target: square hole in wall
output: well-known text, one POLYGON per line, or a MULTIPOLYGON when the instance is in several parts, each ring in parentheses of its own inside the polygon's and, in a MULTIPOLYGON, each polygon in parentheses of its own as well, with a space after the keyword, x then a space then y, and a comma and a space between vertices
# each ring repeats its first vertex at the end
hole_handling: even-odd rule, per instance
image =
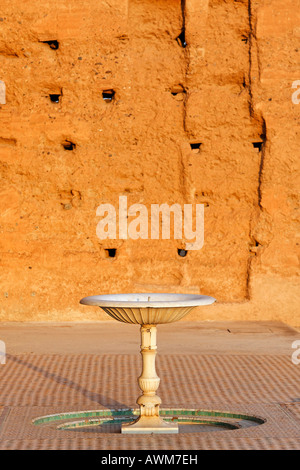
POLYGON ((47 44, 48 44, 51 49, 56 50, 59 48, 59 42, 56 40, 51 40, 47 41, 41 41, 42 43, 47 44))
POLYGON ((61 95, 62 94, 51 94, 53 93, 49 94, 50 101, 54 103, 59 103, 61 95))
POLYGON ((117 249, 115 248, 108 248, 110 249, 105 249, 106 257, 109 258, 115 258, 116 256, 117 249))
POLYGON ((186 257, 188 252, 187 250, 183 249, 178 249, 177 251, 179 256, 182 257, 186 257))
POLYGON ((254 149, 255 149, 259 152, 261 152, 263 144, 262 140, 261 142, 253 142, 252 144, 254 149))
POLYGON ((190 142, 191 151, 192 149, 193 153, 198 153, 200 152, 200 148, 202 144, 203 143, 197 142, 192 142, 191 144, 190 142))
POLYGON ((185 37, 185 29, 183 28, 180 34, 176 39, 177 43, 182 47, 185 48, 187 45, 185 37))
POLYGON ((76 144, 71 141, 67 140, 66 139, 63 143, 62 141, 62 145, 65 150, 72 151, 76 148, 76 144))
POLYGON ((103 90, 102 95, 103 100, 109 102, 110 102, 114 99, 115 95, 115 91, 113 89, 109 89, 107 90, 103 90))
POLYGON ((179 84, 172 86, 170 90, 172 95, 175 96, 177 96, 179 94, 185 94, 186 92, 186 91, 183 85, 179 84))

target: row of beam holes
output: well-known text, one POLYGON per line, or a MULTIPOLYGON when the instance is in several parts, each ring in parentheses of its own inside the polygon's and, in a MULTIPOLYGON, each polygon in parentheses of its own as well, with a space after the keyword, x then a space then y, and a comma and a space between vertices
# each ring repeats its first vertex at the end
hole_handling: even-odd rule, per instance
MULTIPOLYGON (((185 37, 185 28, 183 28, 180 34, 176 39, 177 43, 182 47, 185 48, 187 45, 185 37)), ((59 49, 59 42, 56 40, 50 40, 46 41, 41 41, 42 43, 47 44, 48 44, 51 49, 55 50, 59 49)), ((242 40, 247 42, 248 38, 245 36, 244 35, 242 40)))
MULTIPOLYGON (((202 143, 198 142, 192 142, 194 143, 190 143, 190 147, 193 152, 196 153, 200 153, 200 150, 202 143)), ((257 150, 259 152, 261 152, 263 147, 264 141, 263 139, 262 141, 254 142, 252 142, 253 148, 257 150)), ((262 139, 265 137, 261 136, 262 139)))
MULTIPOLYGON (((109 248, 111 249, 105 249, 107 259, 108 258, 112 258, 116 257, 117 249, 113 248, 109 248)), ((177 252, 180 257, 186 257, 188 251, 184 249, 178 249, 177 252)))
MULTIPOLYGON (((65 140, 62 144, 63 148, 68 151, 72 151, 76 149, 76 144, 73 142, 69 140, 65 140)), ((199 154, 202 143, 198 142, 190 143, 190 147, 193 153, 199 154)), ((261 153, 264 142, 262 141, 258 141, 260 142, 253 142, 252 144, 254 149, 261 153)))
MULTIPOLYGON (((67 151, 72 151, 76 149, 76 144, 73 142, 69 140, 65 140, 62 144, 63 148, 67 151)), ((191 151, 192 149, 193 153, 200 153, 200 148, 202 144, 203 143, 190 143, 191 151)), ((262 144, 262 142, 257 142, 259 143, 253 143, 254 148, 258 148, 260 153, 262 144)))
MULTIPOLYGON (((200 150, 202 143, 198 142, 190 143, 190 147, 194 154, 195 153, 200 153, 200 150)), ((256 148, 259 153, 260 151, 261 153, 264 142, 265 141, 260 141, 258 142, 252 142, 253 147, 255 150, 256 148)))
MULTIPOLYGON (((103 90, 102 95, 103 100, 109 102, 113 100, 115 96, 115 91, 112 89, 108 89, 110 90, 103 90)), ((62 90, 61 93, 58 94, 52 93, 49 94, 50 101, 54 103, 58 103, 60 102, 60 98, 62 95, 62 90)))
MULTIPOLYGON (((103 90, 102 95, 103 100, 107 102, 110 102, 114 100, 115 96, 115 90, 111 89, 107 90, 103 90)), ((186 93, 186 90, 180 85, 176 86, 171 89, 171 95, 176 96, 183 93, 186 93)), ((49 94, 50 101, 54 103, 59 103, 60 101, 60 97, 62 96, 62 92, 59 94, 55 94, 53 93, 49 94)))

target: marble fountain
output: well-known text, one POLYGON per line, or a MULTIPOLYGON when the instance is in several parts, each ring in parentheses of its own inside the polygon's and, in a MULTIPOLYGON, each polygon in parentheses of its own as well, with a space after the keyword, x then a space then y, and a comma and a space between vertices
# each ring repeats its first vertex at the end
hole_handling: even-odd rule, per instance
POLYGON ((204 295, 174 294, 140 293, 142 294, 123 294, 90 296, 84 298, 79 302, 85 305, 101 307, 109 316, 120 322, 140 324, 141 338, 142 372, 138 380, 139 386, 143 393, 137 400, 140 410, 140 415, 134 422, 122 424, 122 433, 178 433, 178 423, 173 423, 162 420, 159 410, 162 401, 156 393, 160 383, 160 378, 156 375, 155 362, 157 351, 156 333, 158 324, 169 323, 180 320, 196 307, 212 304, 216 299, 204 295))

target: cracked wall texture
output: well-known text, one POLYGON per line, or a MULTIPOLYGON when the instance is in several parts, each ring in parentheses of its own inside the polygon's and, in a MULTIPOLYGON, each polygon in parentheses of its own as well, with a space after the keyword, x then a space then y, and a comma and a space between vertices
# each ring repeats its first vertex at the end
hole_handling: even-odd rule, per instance
POLYGON ((94 320, 107 318, 99 309, 88 309, 77 304, 80 298, 92 294, 143 291, 203 293, 217 298, 219 303, 194 311, 187 319, 281 320, 299 326, 299 142, 300 106, 292 103, 292 83, 300 77, 300 0, 185 0, 92 0, 87 4, 73 0, 53 2, 2 0, 0 10, 0 79, 6 86, 6 102, 0 105, 0 205, 1 320, 94 320), (188 251, 186 258, 178 256, 177 250, 184 247, 184 240, 99 240, 96 235, 96 208, 102 203, 118 204, 119 195, 127 195, 129 204, 138 203, 200 203, 205 203, 205 244, 201 251, 188 251), (102 92, 112 89, 116 92, 113 101, 103 101, 102 92), (117 249, 115 258, 107 257, 109 247, 117 249), (191 150, 190 143, 201 143, 199 152, 191 150), (49 95, 59 95, 59 102, 51 101, 49 95), (69 151, 63 147, 70 142, 76 145, 69 151))

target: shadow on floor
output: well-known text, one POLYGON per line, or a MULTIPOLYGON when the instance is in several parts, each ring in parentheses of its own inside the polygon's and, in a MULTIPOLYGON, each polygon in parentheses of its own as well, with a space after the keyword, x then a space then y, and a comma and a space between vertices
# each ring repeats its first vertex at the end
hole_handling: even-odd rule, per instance
POLYGON ((83 396, 88 399, 96 402, 100 405, 107 407, 115 408, 119 409, 121 408, 128 409, 128 405, 126 405, 115 400, 102 395, 96 392, 93 392, 80 385, 69 379, 65 378, 53 373, 51 373, 44 369, 40 367, 34 365, 24 360, 10 354, 6 354, 6 359, 15 362, 24 366, 41 374, 45 377, 59 384, 62 384, 78 392, 83 396))

